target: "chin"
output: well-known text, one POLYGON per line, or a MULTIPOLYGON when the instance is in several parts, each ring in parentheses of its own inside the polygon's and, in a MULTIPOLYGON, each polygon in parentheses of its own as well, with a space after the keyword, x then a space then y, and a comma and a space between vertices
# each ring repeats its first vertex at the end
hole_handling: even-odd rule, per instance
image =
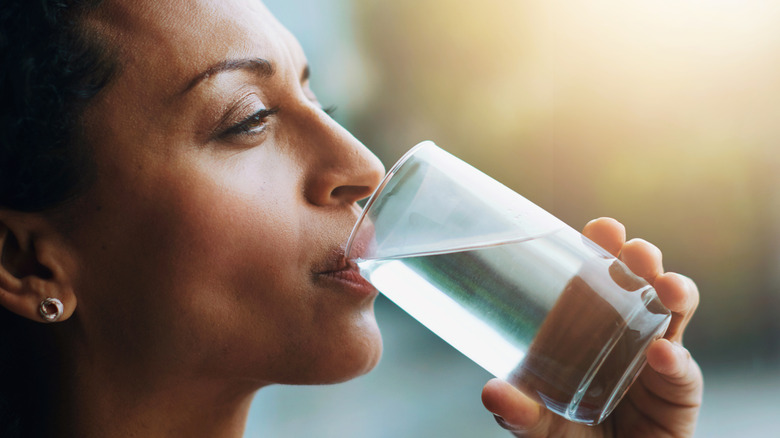
POLYGON ((272 361, 258 367, 264 371, 265 377, 262 381, 273 383, 293 385, 315 385, 340 383, 368 373, 378 364, 382 354, 383 344, 379 328, 372 312, 360 312, 362 314, 343 319, 338 323, 323 327, 315 331, 307 330, 310 334, 304 339, 298 338, 297 342, 287 342, 277 354, 265 357, 272 361))
POLYGON ((338 383, 350 380, 363 375, 369 372, 375 368, 381 358, 383 347, 381 335, 378 328, 375 325, 373 330, 364 330, 360 339, 356 339, 347 349, 342 349, 342 353, 337 357, 332 359, 333 366, 322 367, 330 371, 330 378, 326 377, 320 383, 338 383))
POLYGON ((368 327, 364 327, 351 333, 359 333, 359 335, 331 341, 325 350, 309 363, 308 371, 297 376, 300 384, 332 384, 344 382, 368 373, 377 365, 381 357, 383 348, 381 335, 375 323, 368 327))

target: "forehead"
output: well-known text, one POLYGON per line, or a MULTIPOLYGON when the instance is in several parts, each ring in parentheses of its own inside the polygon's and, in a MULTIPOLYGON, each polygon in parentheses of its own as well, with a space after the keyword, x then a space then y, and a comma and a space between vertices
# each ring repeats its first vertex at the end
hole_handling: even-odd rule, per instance
POLYGON ((119 52, 123 74, 143 76, 145 85, 153 88, 155 84, 166 88, 175 87, 215 64, 231 59, 261 57, 273 63, 277 71, 300 68, 305 62, 302 50, 296 40, 272 15, 259 0, 106 0, 101 7, 87 18, 87 24, 109 39, 119 52))

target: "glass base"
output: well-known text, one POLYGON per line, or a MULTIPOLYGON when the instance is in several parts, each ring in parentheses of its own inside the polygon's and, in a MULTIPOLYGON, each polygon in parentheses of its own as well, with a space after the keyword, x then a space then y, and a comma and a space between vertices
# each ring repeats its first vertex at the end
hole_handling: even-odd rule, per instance
POLYGON ((636 327, 635 321, 640 319, 639 314, 648 311, 655 314, 657 309, 665 310, 653 288, 648 288, 643 294, 645 306, 638 311, 636 315, 628 320, 620 335, 615 337, 614 341, 605 347, 601 355, 601 359, 595 364, 592 370, 584 379, 565 411, 562 415, 569 420, 588 425, 596 425, 604 421, 616 407, 639 375, 646 364, 646 351, 650 343, 662 337, 666 330, 671 319, 670 315, 654 326, 642 327, 636 327), (594 379, 613 358, 617 354, 614 350, 620 342, 620 337, 629 337, 633 338, 625 344, 630 344, 634 354, 621 376, 617 379, 604 403, 600 406, 587 403, 587 394, 594 379))

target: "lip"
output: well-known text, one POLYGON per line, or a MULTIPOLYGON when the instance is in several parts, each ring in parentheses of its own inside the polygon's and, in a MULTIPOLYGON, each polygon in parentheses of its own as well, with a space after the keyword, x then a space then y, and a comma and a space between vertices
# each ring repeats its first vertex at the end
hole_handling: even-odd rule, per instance
POLYGON ((359 268, 356 263, 346 259, 342 248, 333 252, 328 262, 326 269, 317 273, 318 277, 341 284, 349 293, 361 297, 369 297, 376 296, 378 292, 373 285, 360 275, 359 268))

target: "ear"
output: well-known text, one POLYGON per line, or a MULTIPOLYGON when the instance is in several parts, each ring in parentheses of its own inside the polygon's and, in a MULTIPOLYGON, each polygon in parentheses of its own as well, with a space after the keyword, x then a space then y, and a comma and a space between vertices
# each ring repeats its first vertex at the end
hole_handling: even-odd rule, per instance
POLYGON ((62 238, 42 215, 31 213, 22 213, 0 210, 0 305, 17 314, 32 320, 42 322, 51 322, 43 317, 40 310, 42 306, 54 310, 47 299, 58 299, 63 305, 62 313, 55 321, 64 321, 71 316, 76 306, 76 299, 72 285, 73 265, 62 238))

